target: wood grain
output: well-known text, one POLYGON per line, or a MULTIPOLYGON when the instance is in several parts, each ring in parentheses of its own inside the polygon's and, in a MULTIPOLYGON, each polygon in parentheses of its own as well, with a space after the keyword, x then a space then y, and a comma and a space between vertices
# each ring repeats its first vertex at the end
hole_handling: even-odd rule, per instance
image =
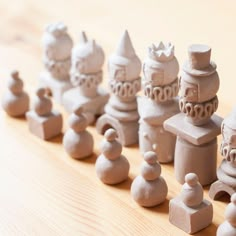
MULTIPOLYGON (((148 209, 139 207, 131 198, 129 189, 133 179, 139 174, 139 170, 142 159, 137 145, 123 150, 123 154, 127 156, 131 164, 130 177, 127 182, 114 186, 105 186, 97 179, 94 167, 102 136, 98 135, 94 127, 88 127, 95 139, 95 148, 93 157, 83 161, 76 161, 67 156, 61 144, 63 134, 49 142, 43 141, 29 133, 27 123, 24 118, 20 119, 14 119, 7 116, 1 109, 0 112, 0 235, 30 235, 138 235, 187 235, 169 223, 168 218, 168 206, 169 200, 179 194, 181 187, 174 178, 173 171, 173 164, 162 165, 162 176, 166 179, 169 189, 168 195, 165 203, 157 207, 148 209)), ((206 43, 212 46, 212 55, 217 64, 221 80, 221 88, 219 94, 220 105, 218 111, 219 115, 224 116, 230 111, 235 102, 233 98, 235 82, 233 78, 234 58, 236 35, 232 30, 232 22, 236 21, 235 8, 236 4, 232 2, 214 1, 195 2, 184 0, 174 2, 149 0, 149 2, 131 0, 109 1, 105 0, 97 1, 88 0, 52 1, 20 0, 12 1, 0 0, 0 12, 1 16, 0 29, 0 96, 4 93, 6 79, 10 69, 18 68, 25 83, 26 90, 33 96, 37 83, 37 78, 42 68, 40 40, 45 24, 54 21, 62 20, 69 26, 69 30, 76 43, 79 30, 85 30, 103 46, 107 56, 111 54, 122 31, 127 28, 130 32, 134 45, 139 56, 144 59, 148 45, 161 39, 167 41, 171 40, 176 46, 176 53, 181 66, 187 55, 187 46, 192 42, 206 43)), ((221 201, 214 201, 214 217, 212 225, 195 235, 215 235, 217 227, 224 219, 223 214, 228 199, 221 201)), ((67 115, 62 107, 56 104, 56 108, 62 111, 64 119, 64 132, 67 127, 67 115)), ((104 86, 107 87, 107 78, 106 66, 104 66, 104 86)), ((208 188, 206 186, 204 195, 208 199, 208 188)), ((222 161, 219 154, 218 164, 222 161)))

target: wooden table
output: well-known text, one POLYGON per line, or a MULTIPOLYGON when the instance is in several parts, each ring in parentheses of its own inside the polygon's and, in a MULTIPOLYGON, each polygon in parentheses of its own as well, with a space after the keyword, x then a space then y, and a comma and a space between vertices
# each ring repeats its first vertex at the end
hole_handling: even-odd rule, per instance
MULTIPOLYGON (((145 235, 186 235, 182 231, 170 224, 168 220, 168 206, 169 200, 179 194, 181 187, 174 178, 173 171, 173 164, 162 165, 162 176, 166 179, 169 189, 167 198, 163 205, 149 209, 139 207, 131 198, 129 189, 132 181, 139 173, 139 169, 142 159, 137 146, 122 149, 131 164, 130 177, 127 181, 116 186, 106 186, 98 180, 95 173, 94 164, 99 153, 99 146, 102 136, 98 135, 94 127, 89 128, 95 139, 94 156, 84 161, 76 161, 67 156, 61 144, 62 135, 48 142, 42 141, 29 133, 26 119, 14 119, 7 116, 4 111, 0 110, 0 145, 1 149, 0 160, 0 235, 27 235, 31 236, 38 235, 145 235)), ((138 55, 143 60, 146 54, 146 48, 152 43, 160 40, 171 41, 176 45, 176 54, 181 66, 187 55, 187 46, 192 43, 206 43, 213 47, 212 58, 218 65, 218 70, 221 80, 221 88, 219 94, 220 105, 218 111, 221 116, 225 116, 231 109, 235 102, 233 98, 235 91, 234 65, 236 48, 236 36, 234 26, 236 18, 234 1, 195 1, 183 0, 174 2, 151 0, 147 2, 131 0, 110 1, 106 0, 96 1, 89 0, 83 1, 78 0, 62 1, 44 1, 19 0, 14 1, 0 0, 0 75, 1 79, 0 96, 5 91, 5 84, 9 71, 14 68, 18 69, 25 82, 25 88, 33 97, 37 82, 37 77, 42 69, 40 41, 44 25, 50 22, 62 20, 69 26, 69 31, 75 40, 80 30, 86 30, 89 36, 94 38, 103 46, 107 56, 112 53, 123 30, 127 27, 129 31, 138 55)), ((221 201, 214 201, 214 216, 212 225, 195 235, 215 235, 217 227, 224 219, 223 214, 228 199, 221 201)), ((67 127, 66 121, 67 116, 61 106, 54 105, 63 112, 64 120, 64 132, 67 127)), ((104 87, 107 83, 106 65, 104 66, 105 75, 104 80, 104 87)), ((208 200, 208 188, 205 188, 205 196, 208 200)), ((222 161, 219 154, 218 164, 222 161)))

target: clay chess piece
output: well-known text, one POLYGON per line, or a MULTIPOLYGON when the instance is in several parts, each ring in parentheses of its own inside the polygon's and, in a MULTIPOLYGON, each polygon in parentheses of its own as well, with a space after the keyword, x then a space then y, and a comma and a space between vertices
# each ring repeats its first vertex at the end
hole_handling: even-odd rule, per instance
POLYGON ((194 44, 189 47, 189 60, 184 64, 182 74, 180 78, 180 94, 179 105, 182 112, 168 119, 164 123, 164 128, 168 131, 177 135, 177 138, 175 150, 175 161, 174 166, 176 179, 181 183, 184 183, 184 178, 186 174, 192 172, 198 174, 199 182, 203 185, 207 185, 212 183, 216 178, 217 143, 217 137, 220 133, 220 129, 222 118, 214 114, 218 106, 218 100, 216 94, 219 88, 219 77, 217 72, 215 63, 210 60, 211 48, 205 45, 194 44))
POLYGON ((236 193, 234 193, 231 197, 231 204, 230 202, 226 208, 225 215, 225 217, 226 221, 224 222, 218 227, 216 236, 236 236, 236 193))
POLYGON ((180 196, 170 200, 169 207, 169 220, 172 224, 186 232, 186 233, 193 234, 205 228, 212 223, 213 213, 213 207, 211 203, 203 198, 203 190, 201 185, 198 181, 197 175, 193 173, 190 173, 185 176, 185 183, 182 188, 180 196))
POLYGON ((209 195, 212 199, 216 199, 218 198, 225 193, 229 194, 230 196, 234 193, 236 192, 236 110, 232 110, 234 111, 226 118, 224 120, 222 123, 222 138, 223 136, 222 143, 220 148, 221 150, 221 154, 224 158, 222 162, 217 171, 217 175, 218 179, 215 183, 212 184, 209 191, 209 195))
POLYGON ((49 97, 47 97, 46 89, 42 88, 38 88, 36 92, 37 97, 36 98, 34 104, 34 110, 28 111, 26 115, 28 121, 29 129, 32 133, 42 139, 47 140, 48 140, 60 134, 62 129, 63 122, 62 117, 62 115, 57 111, 52 110, 52 103, 49 97))
POLYGON ((117 140, 117 132, 113 129, 108 129, 105 133, 104 135, 105 139, 102 143, 101 146, 101 151, 102 153, 98 158, 95 165, 96 171, 98 177, 103 183, 111 185, 117 184, 122 182, 128 178, 129 170, 130 166, 128 161, 125 156, 121 155, 122 150, 122 146, 120 142, 118 141, 117 140))
POLYGON ((2 100, 2 106, 3 108, 9 116, 16 117, 23 116, 29 109, 29 97, 27 93, 23 91, 23 87, 24 85, 22 80, 20 79, 18 71, 12 71, 11 74, 10 78, 8 80, 8 85, 7 83, 8 88, 7 92, 3 95, 2 100))
POLYGON ((166 183, 163 177, 160 176, 161 172, 161 167, 159 163, 157 161, 157 156, 155 152, 151 151, 144 153, 144 161, 141 166, 141 175, 137 176, 132 183, 131 188, 131 194, 134 200, 140 205, 146 207, 152 207, 160 204, 165 201, 168 192, 168 188, 166 183))
POLYGON ((98 132, 102 134, 110 127, 114 128, 117 131, 119 140, 123 146, 128 146, 133 144, 138 143, 138 123, 139 115, 137 109, 136 93, 140 90, 141 86, 141 81, 139 76, 141 68, 141 63, 135 52, 128 33, 129 32, 125 31, 120 41, 117 49, 115 53, 109 59, 108 65, 109 77, 109 85, 111 89, 112 94, 107 105, 105 107, 105 114, 100 117, 97 121, 96 127, 98 132))
POLYGON ((92 155, 94 143, 92 135, 85 129, 88 125, 88 124, 87 120, 83 113, 83 108, 84 107, 80 106, 79 107, 75 109, 73 113, 70 115, 68 123, 70 128, 67 130, 63 138, 63 145, 66 151, 72 158, 79 159, 83 159, 92 155))
POLYGON ((42 41, 43 47, 43 62, 45 67, 45 71, 40 75, 39 80, 39 87, 43 87, 47 89, 58 103, 62 103, 62 96, 64 92, 72 87, 70 80, 69 72, 71 67, 71 52, 73 45, 72 40, 67 31, 67 27, 62 23, 54 23, 47 26, 43 35, 42 41))
POLYGON ((109 94, 98 85, 102 82, 103 75, 102 68, 104 61, 105 57, 102 47, 93 40, 88 40, 86 34, 82 31, 80 43, 73 48, 72 53, 72 65, 70 73, 71 75, 71 83, 75 87, 64 93, 63 98, 63 104, 66 110, 70 112, 73 107, 82 105, 84 109, 84 114, 87 118, 90 125, 95 119, 95 117, 104 113, 104 107, 108 100, 109 94))
POLYGON ((176 140, 176 136, 169 132, 164 130, 163 124, 165 120, 178 113, 179 111, 178 99, 176 97, 178 93, 178 77, 179 65, 174 53, 174 46, 170 43, 165 45, 161 42, 157 45, 153 45, 148 48, 148 57, 144 62, 143 66, 144 82, 144 91, 145 97, 138 97, 138 109, 140 117, 139 124, 139 146, 142 154, 151 150, 157 153, 159 163, 167 163, 173 161, 176 140))

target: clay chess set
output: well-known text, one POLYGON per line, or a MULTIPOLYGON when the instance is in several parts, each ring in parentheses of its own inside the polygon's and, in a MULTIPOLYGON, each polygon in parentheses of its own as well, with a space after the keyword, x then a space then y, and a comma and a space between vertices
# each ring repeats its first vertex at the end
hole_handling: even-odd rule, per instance
POLYGON ((85 32, 81 32, 80 42, 74 46, 66 27, 62 22, 48 25, 43 35, 43 62, 46 69, 40 74, 32 109, 30 106, 30 97, 24 90, 24 85, 18 71, 11 71, 2 101, 2 106, 8 115, 14 118, 25 116, 31 133, 44 140, 49 140, 61 133, 63 122, 67 122, 70 128, 64 133, 62 145, 69 157, 82 161, 92 155, 94 144, 93 136, 86 128, 90 125, 94 125, 98 133, 104 135, 104 139, 101 145, 101 153, 96 160, 95 169, 97 176, 104 184, 113 185, 126 181, 129 175, 130 165, 128 160, 122 153, 122 146, 128 147, 138 143, 143 160, 139 175, 133 180, 130 191, 130 195, 141 207, 152 207, 160 205, 165 201, 168 191, 168 183, 161 175, 161 164, 174 162, 175 179, 183 186, 179 195, 169 201, 169 221, 174 225, 189 234, 193 234, 209 226, 212 222, 214 211, 212 202, 203 198, 203 186, 210 185, 209 194, 212 201, 220 199, 221 195, 226 194, 231 197, 225 212, 225 221, 218 227, 217 235, 236 236, 236 109, 224 119, 215 114, 218 107, 217 93, 219 89, 220 80, 216 69, 216 65, 211 59, 211 49, 208 45, 194 44, 188 47, 188 58, 180 72, 178 60, 175 56, 174 45, 170 43, 166 44, 162 43, 152 44, 148 49, 147 56, 143 63, 136 54, 128 31, 124 32, 120 39, 117 47, 108 60, 108 80, 110 91, 106 91, 101 85, 103 78, 103 73, 102 69, 105 57, 102 47, 93 39, 89 39, 85 32), (52 99, 63 106, 70 115, 67 121, 63 120, 62 114, 53 108, 52 99), (220 146, 222 161, 217 169, 217 136, 222 133, 222 142, 220 146), (142 90, 144 95, 137 95, 142 90))

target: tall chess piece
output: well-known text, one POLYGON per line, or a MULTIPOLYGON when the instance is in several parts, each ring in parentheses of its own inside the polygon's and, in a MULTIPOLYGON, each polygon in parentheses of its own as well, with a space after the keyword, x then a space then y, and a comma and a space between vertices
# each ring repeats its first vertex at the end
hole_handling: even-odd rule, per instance
POLYGON ((103 74, 102 67, 104 63, 105 57, 103 50, 100 45, 95 42, 95 40, 88 40, 86 34, 82 31, 81 36, 80 43, 73 48, 72 53, 72 65, 70 73, 71 75, 71 83, 75 87, 64 93, 63 98, 63 105, 67 111, 71 112, 73 107, 78 106, 83 106, 84 112, 89 124, 93 122, 97 116, 104 113, 104 107, 107 102, 109 97, 108 93, 99 86, 101 83, 103 78, 103 74))
POLYGON ((27 93, 23 91, 24 82, 20 79, 18 71, 13 70, 7 84, 8 90, 4 94, 2 98, 2 106, 3 108, 9 116, 16 117, 23 116, 28 111, 29 107, 29 97, 27 93))
POLYGON ((218 179, 215 183, 212 184, 209 191, 209 195, 212 199, 216 199, 220 197, 222 194, 226 193, 230 195, 230 196, 234 193, 236 192, 236 110, 232 110, 234 111, 226 118, 224 120, 222 123, 222 138, 223 136, 222 143, 220 148, 221 150, 221 154, 224 158, 222 162, 217 171, 217 175, 218 179))
POLYGON ((140 90, 141 86, 140 72, 141 68, 141 63, 135 52, 128 33, 126 30, 122 36, 116 51, 109 59, 108 65, 109 77, 109 83, 111 90, 111 96, 108 103, 105 107, 105 114, 100 117, 97 122, 96 126, 99 133, 102 134, 110 127, 114 128, 118 134, 118 138, 123 146, 128 146, 134 144, 138 142, 138 123, 139 115, 137 109, 136 93, 140 90))
POLYGON ((142 154, 148 151, 152 151, 156 152, 159 162, 164 163, 173 161, 176 140, 176 136, 169 132, 164 130, 163 124, 165 120, 178 113, 179 111, 178 99, 176 97, 178 93, 178 77, 179 65, 174 53, 174 46, 170 43, 165 45, 161 42, 156 45, 153 44, 148 50, 148 56, 144 62, 143 66, 144 82, 144 91, 145 97, 138 97, 138 109, 140 117, 139 124, 140 122, 139 131, 139 146, 142 154))
POLYGON ((225 217, 226 221, 225 221, 218 227, 216 235, 219 236, 236 236, 236 193, 234 193, 231 197, 231 201, 226 208, 225 213, 225 217))
POLYGON ((43 87, 50 91, 55 100, 60 103, 62 102, 62 96, 64 92, 72 87, 70 80, 69 72, 71 65, 71 52, 73 44, 72 40, 67 31, 67 27, 62 23, 54 23, 47 26, 43 35, 42 41, 43 47, 43 62, 45 67, 45 71, 40 75, 39 80, 39 87, 43 87))
POLYGON ((180 79, 180 97, 179 104, 181 112, 165 121, 164 126, 167 131, 174 133, 177 137, 175 152, 175 174, 176 178, 180 183, 184 183, 184 178, 186 174, 192 172, 198 174, 199 182, 203 185, 207 185, 213 182, 216 178, 217 143, 217 135, 219 135, 221 130, 220 128, 222 120, 221 118, 214 114, 218 106, 217 92, 219 88, 219 77, 217 72, 215 63, 210 60, 211 52, 211 48, 205 45, 200 45, 196 44, 189 47, 189 60, 184 64, 182 73, 180 79))

